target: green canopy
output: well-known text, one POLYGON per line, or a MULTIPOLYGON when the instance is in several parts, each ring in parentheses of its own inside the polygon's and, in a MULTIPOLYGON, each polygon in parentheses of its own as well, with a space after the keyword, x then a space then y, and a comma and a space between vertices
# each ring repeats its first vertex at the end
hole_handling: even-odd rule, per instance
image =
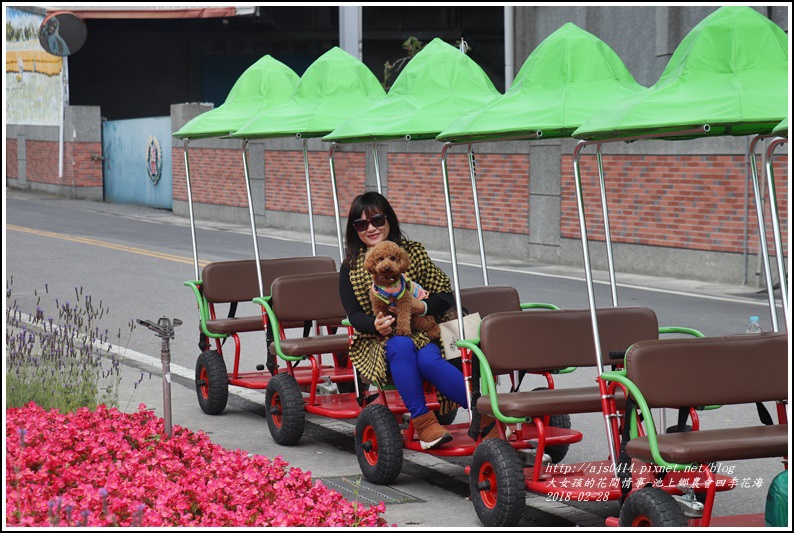
POLYGON ((269 55, 265 55, 245 71, 235 83, 223 104, 217 108, 206 112, 192 119, 173 135, 174 137, 194 139, 227 136, 244 125, 253 117, 273 107, 289 100, 298 85, 300 78, 293 70, 269 55))
POLYGON ((324 136, 323 140, 341 142, 359 142, 410 138, 416 140, 433 138, 457 118, 492 101, 500 94, 483 70, 463 52, 439 39, 435 38, 411 59, 396 79, 387 96, 361 113, 353 116, 329 135, 324 136))
POLYGON ((568 137, 587 119, 606 104, 621 100, 647 90, 636 82, 621 60, 606 43, 572 23, 567 23, 548 37, 532 52, 519 71, 512 86, 503 96, 454 122, 436 138, 441 141, 461 142, 527 136, 541 130, 543 138, 568 137))
POLYGON ((370 70, 361 61, 338 47, 334 47, 312 63, 303 75, 294 94, 288 101, 253 118, 233 134, 232 137, 249 138, 267 138, 282 137, 300 134, 304 138, 320 137, 332 131, 339 125, 349 118, 351 114, 368 107, 385 96, 385 92, 380 83, 370 70))
POLYGON ((668 137, 672 139, 690 138, 705 135, 745 135, 768 133, 788 113, 788 37, 781 28, 752 8, 740 6, 726 6, 718 9, 698 24, 680 43, 656 84, 645 92, 605 107, 583 123, 574 133, 574 137, 587 140, 614 139, 686 130, 709 124, 710 133, 668 137))
POLYGON ((788 137, 788 117, 785 117, 777 126, 776 125, 772 131, 773 134, 784 137, 788 137))

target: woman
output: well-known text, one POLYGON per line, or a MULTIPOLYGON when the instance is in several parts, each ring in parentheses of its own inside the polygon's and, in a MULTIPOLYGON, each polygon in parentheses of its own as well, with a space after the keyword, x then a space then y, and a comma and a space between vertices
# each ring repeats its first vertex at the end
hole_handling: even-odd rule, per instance
MULTIPOLYGON (((423 449, 434 448, 452 440, 451 434, 439 424, 435 414, 426 406, 423 382, 428 381, 444 396, 460 405, 468 404, 462 371, 442 357, 440 347, 421 332, 414 332, 409 336, 393 336, 394 316, 380 312, 374 317, 369 293, 373 289, 372 276, 363 266, 366 251, 382 241, 389 240, 399 244, 408 252, 412 262, 407 276, 427 291, 428 295, 423 301, 412 297, 411 314, 438 316, 455 305, 449 277, 432 262, 422 244, 406 239, 400 229, 396 214, 385 197, 375 192, 367 192, 355 198, 350 207, 346 229, 346 257, 340 269, 340 296, 348 317, 355 330, 349 353, 355 366, 361 374, 373 382, 385 384, 388 372, 409 411, 423 449), (380 342, 378 334, 387 339, 380 342)), ((484 414, 480 425, 490 430, 493 419, 484 414)), ((493 427, 486 438, 498 437, 498 429, 493 427)))

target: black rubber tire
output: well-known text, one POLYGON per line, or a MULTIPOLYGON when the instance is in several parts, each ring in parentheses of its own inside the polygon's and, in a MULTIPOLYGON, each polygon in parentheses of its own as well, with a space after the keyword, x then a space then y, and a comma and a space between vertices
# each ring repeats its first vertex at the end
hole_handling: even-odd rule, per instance
POLYGON ((501 439, 488 439, 480 443, 473 454, 470 472, 470 486, 471 498, 480 521, 487 527, 512 527, 517 525, 524 513, 526 493, 522 463, 516 451, 508 442, 501 439))
POLYGON ((627 497, 620 510, 619 523, 620 527, 654 527, 658 528, 679 527, 688 527, 688 522, 675 499, 663 490, 656 487, 645 487, 627 497))
POLYGON ((281 445, 293 445, 297 443, 303 434, 305 425, 305 407, 300 387, 293 376, 283 372, 275 375, 269 380, 266 390, 266 417, 269 430, 274 441, 281 445))
POLYGON ((438 421, 442 426, 445 426, 453 424, 458 413, 459 409, 455 409, 444 414, 443 415, 439 414, 439 411, 435 411, 435 414, 438 421))
POLYGON ((392 412, 384 404, 370 404, 359 414, 356 425, 354 438, 356 455, 363 475, 369 482, 383 485, 393 483, 401 473, 403 460, 402 436, 399 426, 392 412))
MULTIPOLYGON (((558 463, 562 461, 567 454, 570 445, 566 444, 564 445, 550 446, 545 448, 545 453, 549 455, 551 458, 552 463, 558 463)), ((558 414, 556 415, 551 415, 549 421, 549 426, 562 429, 571 429, 571 424, 570 415, 566 414, 558 414)), ((533 391, 542 390, 548 390, 548 387, 540 387, 533 389, 533 391)))
POLYGON ((229 389, 227 369, 223 357, 215 350, 208 350, 201 353, 197 359, 195 371, 195 379, 198 402, 202 410, 206 413, 212 415, 220 414, 226 407, 228 400, 229 389))

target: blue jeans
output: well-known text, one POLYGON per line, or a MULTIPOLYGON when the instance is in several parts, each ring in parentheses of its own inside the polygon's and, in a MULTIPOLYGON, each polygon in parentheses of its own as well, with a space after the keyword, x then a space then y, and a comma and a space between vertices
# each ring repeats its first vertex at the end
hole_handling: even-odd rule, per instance
POLYGON ((465 406, 468 402, 462 372, 442 357, 439 346, 432 342, 418 350, 410 336, 395 336, 386 341, 386 356, 395 385, 412 417, 415 418, 428 412, 425 400, 423 381, 431 383, 446 397, 459 404, 465 406))

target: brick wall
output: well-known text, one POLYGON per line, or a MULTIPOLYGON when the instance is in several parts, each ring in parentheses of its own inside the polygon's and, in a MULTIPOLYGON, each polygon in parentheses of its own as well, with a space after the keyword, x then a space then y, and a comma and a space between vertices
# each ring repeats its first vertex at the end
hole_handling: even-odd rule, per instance
POLYGON ((102 151, 101 143, 82 142, 64 143, 63 177, 59 178, 59 142, 46 141, 26 140, 26 148, 27 182, 55 185, 62 185, 67 184, 71 187, 103 187, 103 172, 101 160, 92 160, 92 154, 100 155, 102 151))
MULTIPOLYGON (((486 231, 500 231, 527 234, 528 200, 528 165, 526 155, 477 155, 477 185, 483 226, 486 231)), ((440 154, 404 153, 389 153, 388 158, 388 196, 401 222, 446 227, 440 154)), ((266 210, 307 213, 305 174, 302 151, 265 151, 266 183, 266 210)), ((466 154, 451 154, 447 161, 454 209, 453 214, 455 227, 471 229, 477 228, 473 209, 461 206, 473 206, 468 160, 466 154)), ((366 154, 362 152, 335 152, 334 160, 341 217, 346 218, 348 209, 354 197, 365 190, 365 176, 366 154)), ((333 201, 331 197, 330 172, 327 153, 310 153, 309 163, 314 214, 334 216, 333 201)))
MULTIPOLYGON (((265 185, 267 210, 308 213, 306 182, 303 151, 271 151, 265 151, 265 185)), ((365 153, 353 152, 335 152, 334 157, 334 165, 337 183, 339 205, 342 218, 346 218, 348 209, 354 197, 364 191, 366 158, 365 153)), ((313 212, 317 215, 334 216, 334 212, 329 161, 327 152, 308 152, 308 158, 313 212)))
MULTIPOLYGON (((335 174, 336 174, 340 213, 344 225, 351 204, 354 198, 365 191, 366 159, 368 154, 362 153, 336 153, 334 157, 335 174)), ((329 185, 321 189, 328 192, 328 210, 326 214, 333 215, 333 201, 330 196, 331 190, 329 185)), ((325 166, 328 170, 327 174, 330 181, 330 168, 328 164, 326 153, 325 158, 326 162, 325 166)))
MULTIPOLYGON (((528 234, 529 164, 526 155, 490 154, 476 154, 475 158, 477 174, 477 190, 482 223, 484 231, 501 231, 507 233, 528 234)), ((447 227, 440 154, 396 153, 389 155, 389 198, 402 222, 447 227)), ((453 221, 456 228, 477 229, 467 154, 448 154, 447 160, 450 194, 452 198, 453 221)))
MULTIPOLYGON (((103 187, 103 171, 102 160, 99 158, 102 153, 102 147, 101 143, 85 142, 73 142, 64 144, 64 178, 77 187, 103 187)), ((57 153, 57 143, 56 145, 56 155, 57 153)))
POLYGON ((18 147, 17 140, 6 138, 6 175, 7 179, 18 179, 18 147))
MULTIPOLYGON (((605 183, 609 209, 609 219, 613 242, 617 242, 710 251, 742 253, 745 227, 745 198, 747 167, 744 156, 670 155, 621 156, 604 156, 605 183)), ((604 241, 596 158, 583 156, 580 160, 588 237, 604 241)), ((561 237, 580 239, 579 226, 571 157, 562 157, 562 196, 561 237)), ((787 239, 787 186, 788 178, 785 157, 776 158, 774 172, 783 239, 787 239)), ((757 218, 750 188, 749 218, 751 253, 757 250, 757 218)))
MULTIPOLYGON (((245 182, 245 175, 241 150, 217 149, 194 149, 189 149, 189 156, 192 200, 195 202, 247 208, 247 198, 245 182)), ((187 201, 186 173, 184 163, 184 147, 172 147, 172 187, 174 200, 187 201)))
POLYGON ((57 142, 26 140, 27 164, 27 178, 28 182, 38 183, 59 184, 58 169, 58 158, 59 150, 57 142))

